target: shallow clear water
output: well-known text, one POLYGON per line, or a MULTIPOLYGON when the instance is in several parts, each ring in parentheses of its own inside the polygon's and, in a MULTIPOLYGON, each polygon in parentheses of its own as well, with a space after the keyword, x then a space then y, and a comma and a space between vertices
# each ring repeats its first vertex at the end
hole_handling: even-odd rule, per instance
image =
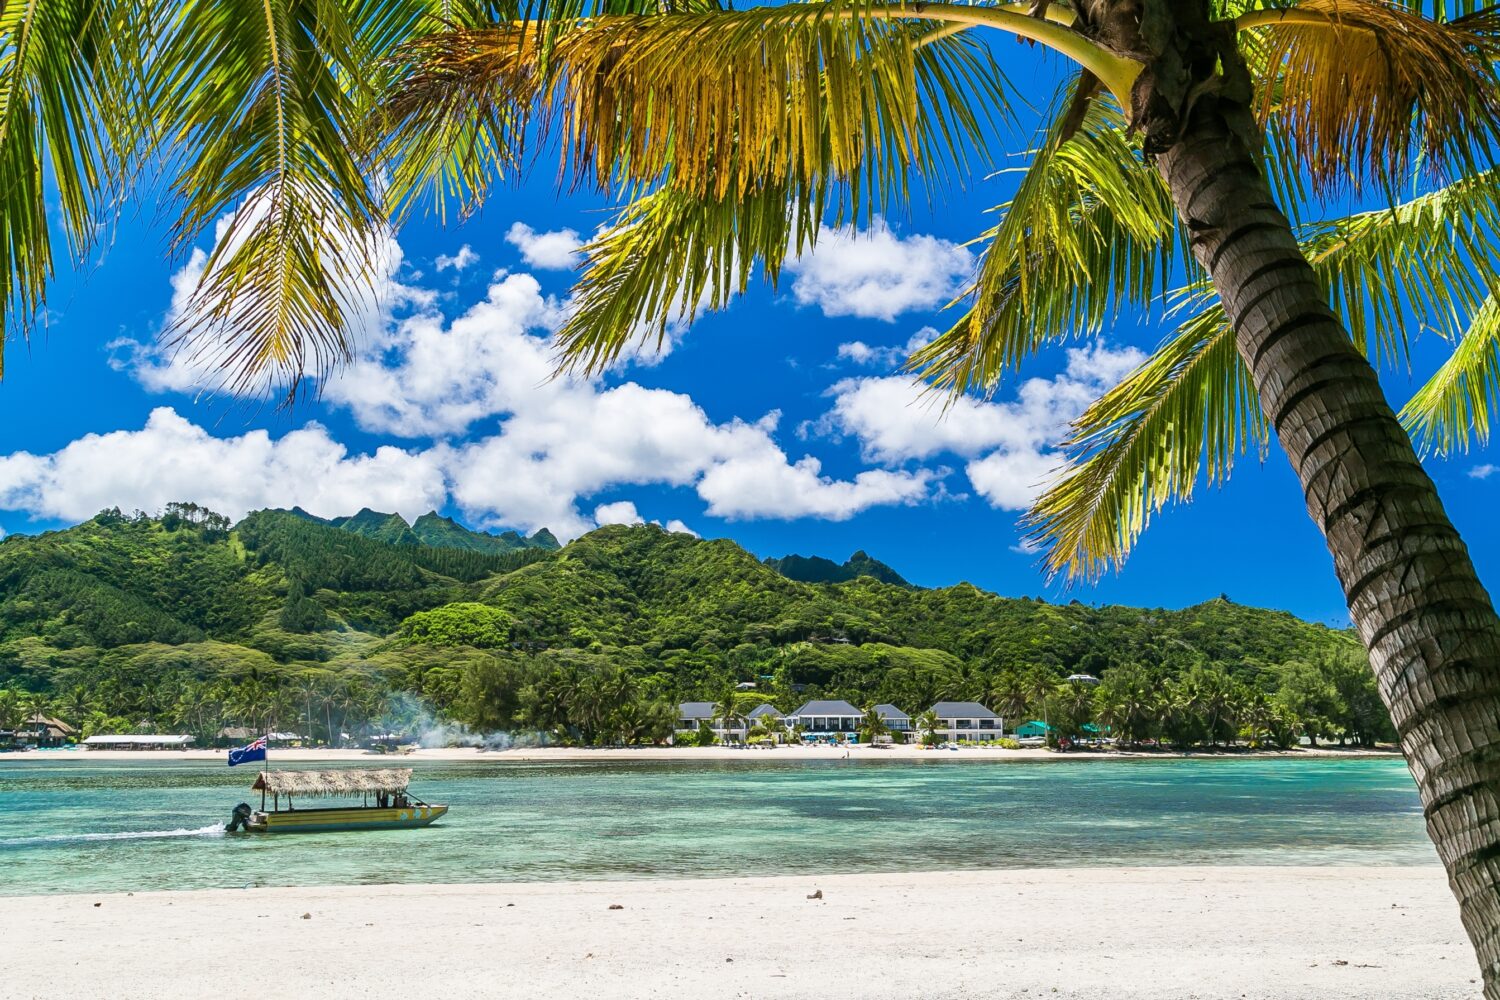
POLYGON ((1437 859, 1424 831, 1414 784, 1400 760, 1165 760, 962 762, 831 761, 712 763, 415 763, 413 792, 453 808, 439 824, 422 830, 263 836, 222 834, 222 826, 237 801, 259 801, 248 789, 254 770, 204 762, 91 763, 84 761, 0 760, 0 895, 55 891, 166 889, 258 885, 590 879, 1057 866, 1207 864, 1431 864, 1437 859))

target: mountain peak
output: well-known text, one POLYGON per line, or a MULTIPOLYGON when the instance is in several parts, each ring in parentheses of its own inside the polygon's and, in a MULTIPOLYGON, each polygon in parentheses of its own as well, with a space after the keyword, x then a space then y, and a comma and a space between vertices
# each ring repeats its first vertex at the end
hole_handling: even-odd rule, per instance
POLYGON ((766 564, 788 579, 809 583, 834 583, 851 581, 860 577, 870 577, 880 582, 900 586, 912 586, 890 566, 870 556, 863 550, 858 550, 841 565, 821 556, 804 556, 793 554, 778 559, 768 558, 766 564))

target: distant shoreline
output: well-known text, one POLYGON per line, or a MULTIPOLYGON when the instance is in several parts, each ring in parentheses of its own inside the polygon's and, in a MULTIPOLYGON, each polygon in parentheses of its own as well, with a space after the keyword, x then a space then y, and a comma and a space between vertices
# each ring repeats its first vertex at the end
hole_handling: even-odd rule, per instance
MULTIPOLYGON (((271 767, 279 762, 368 763, 377 761, 527 763, 570 762, 746 762, 755 763, 842 760, 876 761, 881 760, 971 762, 1186 759, 1314 759, 1401 758, 1399 751, 1393 748, 1318 747, 1279 751, 1262 750, 1178 751, 1073 751, 1061 753, 1039 748, 1012 750, 975 747, 956 750, 930 750, 911 744, 880 749, 869 747, 784 746, 769 750, 722 747, 524 748, 493 750, 465 747, 421 749, 403 754, 381 754, 355 749, 272 749, 270 756, 271 767)), ((79 749, 0 752, 0 763, 23 761, 81 762, 164 761, 226 761, 226 751, 209 749, 132 751, 79 749)), ((243 765, 249 771, 258 765, 243 765)))
POLYGON ((641 881, 265 888, 8 897, 0 911, 0 936, 7 944, 2 998, 106 995, 117 1000, 171 1000, 256 992, 318 1000, 423 996, 459 1000, 495 996, 499 984, 525 984, 525 994, 541 997, 775 996, 789 1000, 861 996, 1161 1000, 1304 1000, 1309 997, 1401 997, 1407 1000, 1477 1000, 1479 972, 1441 866, 1415 867, 1195 867, 999 870, 641 881))

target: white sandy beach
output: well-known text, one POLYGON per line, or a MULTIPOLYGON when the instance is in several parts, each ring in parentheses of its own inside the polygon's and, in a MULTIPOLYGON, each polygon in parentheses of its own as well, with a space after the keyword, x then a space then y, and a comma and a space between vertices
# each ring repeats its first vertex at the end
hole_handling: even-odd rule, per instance
MULTIPOLYGON (((1392 748, 1375 749, 1326 747, 1278 751, 1237 751, 1214 753, 1079 751, 1060 753, 1041 748, 1010 750, 971 746, 955 750, 936 750, 911 744, 877 749, 872 747, 786 746, 768 749, 721 747, 649 747, 603 748, 550 747, 491 750, 468 747, 428 748, 397 755, 353 749, 271 749, 271 765, 280 762, 330 762, 363 763, 398 760, 555 762, 570 761, 729 761, 756 762, 850 758, 871 760, 916 759, 927 761, 987 761, 1161 758, 1227 758, 1400 757, 1392 748)), ((60 761, 225 760, 225 749, 124 751, 74 749, 0 753, 0 761, 60 761)))
POLYGON ((108 997, 117 1000, 240 996, 261 998, 438 997, 449 1000, 510 995, 595 998, 656 997, 1181 998, 1471 998, 1479 996, 1478 969, 1440 868, 1170 868, 1034 870, 642 882, 287 888, 9 898, 0 905, 1 998, 108 997))

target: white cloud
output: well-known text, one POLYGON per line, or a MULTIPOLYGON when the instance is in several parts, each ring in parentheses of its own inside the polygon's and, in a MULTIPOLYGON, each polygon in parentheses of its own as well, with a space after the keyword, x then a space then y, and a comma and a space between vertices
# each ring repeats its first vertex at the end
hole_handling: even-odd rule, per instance
POLYGON ((530 266, 543 269, 568 270, 575 268, 581 263, 580 249, 583 243, 578 232, 570 228, 553 231, 539 232, 524 223, 515 222, 505 234, 505 240, 518 248, 524 261, 530 266))
POLYGON ((667 532, 686 534, 696 538, 699 537, 698 533, 691 528, 685 523, 679 519, 670 519, 665 526, 667 532))
POLYGON ((1479 480, 1485 480, 1500 470, 1500 466, 1493 464, 1487 463, 1475 466, 1469 470, 1468 475, 1472 478, 1479 480))
POLYGON ((640 516, 634 503, 630 501, 619 501, 612 503, 604 504, 595 508, 594 515, 594 522, 600 526, 617 524, 632 525, 645 524, 644 519, 640 516))
POLYGON ((1051 379, 1033 378, 1021 383, 1012 401, 985 401, 968 396, 950 400, 922 395, 922 388, 905 377, 874 377, 847 379, 832 387, 833 408, 811 428, 818 433, 851 436, 858 440, 865 458, 891 466, 950 453, 969 460, 965 469, 975 490, 996 508, 1024 509, 1065 461, 1055 448, 1067 434, 1069 422, 1103 391, 1144 360, 1144 354, 1132 348, 1115 350, 1101 344, 1068 351, 1066 371, 1051 379))
POLYGON ((860 473, 851 481, 837 481, 821 475, 821 463, 809 455, 792 464, 779 449, 769 448, 713 466, 703 476, 697 491, 709 503, 708 514, 732 520, 766 517, 811 517, 842 522, 869 507, 900 504, 911 505, 926 499, 934 474, 928 470, 903 471, 869 470, 860 473))
POLYGON ((441 272, 451 269, 461 272, 479 260, 479 254, 472 249, 470 245, 464 244, 454 255, 440 255, 435 258, 434 265, 437 272, 441 272))
MULTIPOLYGON (((484 526, 549 527, 562 538, 573 537, 604 520, 640 517, 627 502, 600 505, 585 515, 587 498, 634 484, 695 489, 712 515, 730 518, 845 518, 874 505, 918 502, 929 495, 942 474, 874 469, 843 479, 825 475, 817 458, 788 456, 775 439, 779 413, 715 423, 689 395, 627 382, 609 386, 603 380, 553 376, 556 358, 551 336, 566 314, 566 305, 544 295, 532 275, 499 273, 479 301, 449 321, 439 310, 437 295, 406 289, 410 313, 373 331, 348 369, 322 387, 324 403, 348 410, 358 427, 369 433, 429 441, 423 450, 382 449, 371 456, 350 456, 315 425, 273 442, 264 432, 219 440, 168 410, 159 410, 145 430, 116 439, 141 448, 134 470, 152 469, 150 447, 170 451, 166 430, 194 444, 177 448, 183 472, 149 483, 130 480, 132 468, 108 469, 93 484, 69 474, 72 445, 53 456, 11 455, 13 483, 7 495, 14 507, 53 517, 81 517, 115 504, 153 508, 171 500, 191 499, 237 513, 255 506, 298 504, 327 513, 344 513, 368 505, 419 513, 451 502, 484 526), (269 462, 300 437, 318 440, 318 461, 298 466, 288 458, 269 473, 256 472, 255 454, 269 462), (356 469, 386 467, 402 466, 383 486, 344 490, 339 484, 357 484, 356 469), (199 482, 188 470, 202 460, 219 464, 199 482), (320 477, 328 481, 326 503, 312 495, 320 477)), ((137 364, 135 375, 146 380, 175 368, 137 364)))
POLYGON ((928 326, 922 328, 902 346, 872 346, 862 341, 855 341, 838 344, 837 358, 861 366, 879 366, 893 368, 905 362, 910 355, 931 343, 940 334, 935 328, 928 326))
POLYGON ((787 263, 786 268, 793 276, 792 294, 799 305, 817 305, 826 316, 851 316, 892 321, 902 313, 942 306, 952 299, 973 272, 974 256, 962 246, 929 235, 897 236, 882 219, 876 218, 868 230, 856 232, 852 227, 838 230, 821 228, 815 250, 787 263))
POLYGON ((440 456, 434 452, 414 453, 387 446, 367 455, 353 455, 316 422, 275 439, 262 429, 231 437, 215 437, 166 406, 153 410, 143 428, 87 435, 46 456, 20 452, 0 456, 0 508, 27 511, 34 516, 71 521, 82 520, 109 506, 153 511, 174 500, 193 500, 234 518, 261 507, 299 505, 321 516, 346 514, 365 506, 399 511, 410 518, 443 505, 445 491, 440 456))

